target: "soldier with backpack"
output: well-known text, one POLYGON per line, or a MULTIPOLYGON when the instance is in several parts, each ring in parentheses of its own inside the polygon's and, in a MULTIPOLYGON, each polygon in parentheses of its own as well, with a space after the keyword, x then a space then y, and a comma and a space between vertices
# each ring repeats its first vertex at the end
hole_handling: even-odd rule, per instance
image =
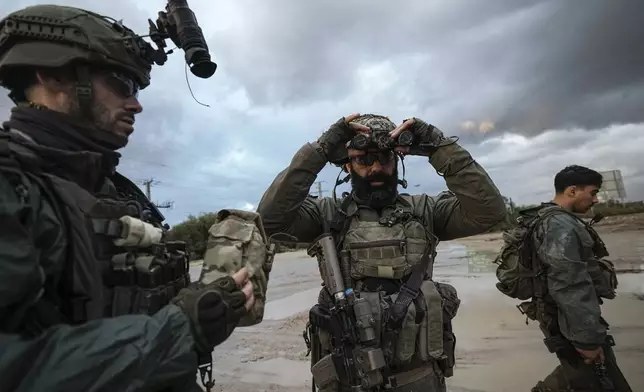
POLYGON ((321 273, 325 281, 339 283, 325 285, 320 292, 318 304, 311 309, 305 340, 310 349, 314 388, 324 391, 388 390, 392 392, 427 391, 446 392, 445 378, 451 376, 453 371, 455 338, 450 325, 460 302, 453 286, 432 281, 433 262, 438 242, 481 233, 503 220, 506 214, 503 198, 485 170, 452 138, 446 138, 439 129, 418 119, 408 119, 398 127, 385 116, 356 114, 339 119, 316 142, 305 144, 295 155, 289 166, 279 174, 261 200, 258 208, 267 234, 277 239, 280 234, 300 242, 317 243, 319 235, 324 235, 324 247, 312 248, 319 261, 321 273), (405 154, 424 156, 445 180, 450 191, 435 196, 400 194, 397 185, 407 185, 398 175, 398 166, 405 154), (351 180, 352 189, 339 200, 334 197, 317 198, 308 194, 317 174, 330 162, 342 167, 347 176, 338 183, 351 180))
POLYGON ((531 392, 557 392, 561 391, 590 392, 601 391, 630 392, 631 388, 618 367, 612 347, 615 343, 609 332, 609 324, 603 319, 600 306, 604 299, 614 299, 617 281, 612 263, 604 259, 608 253, 602 241, 592 226, 575 215, 585 213, 598 202, 597 194, 602 184, 602 176, 597 172, 585 167, 573 165, 565 168, 555 176, 554 185, 556 194, 552 201, 533 208, 521 211, 516 226, 503 234, 504 244, 496 260, 498 265, 496 274, 499 281, 496 286, 504 295, 524 301, 517 307, 529 319, 537 321, 545 337, 544 342, 550 352, 556 354, 560 362, 553 372, 533 388, 531 392))

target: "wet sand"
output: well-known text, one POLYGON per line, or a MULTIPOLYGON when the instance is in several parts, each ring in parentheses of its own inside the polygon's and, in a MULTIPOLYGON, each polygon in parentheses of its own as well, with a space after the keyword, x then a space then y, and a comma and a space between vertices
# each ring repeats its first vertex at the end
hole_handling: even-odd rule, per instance
MULTIPOLYGON (((541 378, 545 377, 556 365, 556 358, 547 352, 536 324, 525 325, 525 319, 514 306, 518 303, 500 294, 495 287, 494 266, 490 264, 490 257, 495 251, 492 239, 485 236, 475 236, 467 239, 440 244, 434 271, 435 279, 450 283, 456 287, 463 302, 453 325, 457 339, 457 361, 454 377, 448 379, 449 392, 511 392, 528 391, 541 378)), ((214 363, 215 391, 267 391, 302 392, 311 390, 310 368, 302 335, 310 306, 316 302, 321 282, 315 260, 309 258, 303 251, 278 254, 270 280, 265 318, 261 324, 251 327, 237 328, 228 340, 214 350, 214 363)), ((619 297, 603 306, 604 315, 611 325, 617 345, 615 349, 618 361, 635 392, 644 389, 644 310, 644 274, 620 274, 619 297)), ((621 254, 630 254, 617 264, 644 261, 644 249, 632 242, 640 233, 628 231, 628 241, 622 240, 624 233, 614 236, 601 234, 608 247, 630 244, 630 248, 620 248, 621 254)), ((198 276, 198 268, 193 268, 193 276, 198 276)))

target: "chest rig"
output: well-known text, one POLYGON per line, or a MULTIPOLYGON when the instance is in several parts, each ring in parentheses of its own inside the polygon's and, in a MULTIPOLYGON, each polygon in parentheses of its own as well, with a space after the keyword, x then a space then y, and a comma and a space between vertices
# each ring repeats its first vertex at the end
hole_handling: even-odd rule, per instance
MULTIPOLYGON (((38 152, 40 148, 5 134, 0 139, 0 150, 3 154, 3 165, 12 165, 23 172, 28 179, 37 184, 54 208, 67 244, 64 259, 60 261, 60 276, 47 276, 44 291, 23 326, 35 333, 55 324, 78 324, 91 320, 127 314, 152 314, 168 303, 177 291, 189 283, 188 260, 183 242, 165 242, 166 227, 162 226, 163 216, 132 182, 117 173, 103 180, 101 188, 93 194, 62 173, 52 171, 50 162, 45 162, 38 152)), ((51 161, 55 155, 46 151, 51 161)))
POLYGON ((161 224, 164 218, 158 210, 140 191, 136 186, 123 176, 117 174, 104 184, 96 204, 89 214, 96 258, 103 264, 104 308, 104 316, 108 317, 129 314, 153 314, 167 304, 179 291, 190 283, 188 259, 184 242, 176 241, 166 241, 164 237, 168 227, 161 224))
POLYGON ((422 217, 414 213, 414 207, 401 195, 396 203, 380 212, 367 208, 358 207, 348 196, 343 202, 340 209, 331 223, 330 229, 336 243, 343 267, 346 283, 351 283, 350 287, 356 287, 361 290, 378 291, 384 288, 388 292, 397 291, 401 284, 411 273, 413 268, 420 264, 425 252, 429 251, 429 258, 425 276, 430 278, 438 240, 431 232, 431 228, 426 225, 422 217))
POLYGON ((311 354, 312 373, 315 386, 322 392, 350 390, 359 382, 364 390, 380 390, 385 387, 398 391, 419 380, 429 381, 437 371, 444 377, 450 376, 453 365, 453 336, 450 323, 460 302, 451 286, 431 281, 431 271, 438 241, 432 233, 431 222, 426 223, 425 206, 418 213, 413 201, 402 195, 393 205, 380 211, 359 207, 347 196, 327 229, 333 241, 318 240, 309 249, 309 254, 317 257, 324 284, 316 305, 311 308, 304 337, 311 354), (338 275, 342 275, 343 289, 349 305, 345 305, 334 282, 338 275), (452 303, 456 306, 450 315, 443 315, 452 303), (338 267, 334 268, 331 260, 336 253, 338 267), (346 318, 338 316, 348 311, 346 318))

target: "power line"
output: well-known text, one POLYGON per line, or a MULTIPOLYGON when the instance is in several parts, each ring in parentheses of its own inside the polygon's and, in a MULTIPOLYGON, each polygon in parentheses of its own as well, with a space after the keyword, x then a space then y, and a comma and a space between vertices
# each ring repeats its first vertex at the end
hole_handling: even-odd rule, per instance
MULTIPOLYGON (((161 183, 153 178, 149 178, 149 179, 140 180, 139 183, 145 186, 145 192, 148 199, 148 200, 152 201, 151 193, 151 189, 152 185, 156 185, 161 183)), ((172 208, 174 204, 174 201, 167 201, 165 202, 161 203, 155 202, 151 202, 158 208, 172 208)))

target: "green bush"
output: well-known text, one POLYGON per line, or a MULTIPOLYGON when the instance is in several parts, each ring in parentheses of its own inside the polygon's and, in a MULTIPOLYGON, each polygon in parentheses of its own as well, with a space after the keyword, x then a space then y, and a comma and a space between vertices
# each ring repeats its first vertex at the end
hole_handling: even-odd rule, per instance
POLYGON ((169 240, 178 240, 185 241, 187 246, 187 252, 191 255, 191 259, 202 259, 206 251, 208 236, 208 231, 215 221, 216 213, 212 212, 213 213, 205 213, 198 216, 189 215, 187 220, 172 227, 168 234, 169 240))

